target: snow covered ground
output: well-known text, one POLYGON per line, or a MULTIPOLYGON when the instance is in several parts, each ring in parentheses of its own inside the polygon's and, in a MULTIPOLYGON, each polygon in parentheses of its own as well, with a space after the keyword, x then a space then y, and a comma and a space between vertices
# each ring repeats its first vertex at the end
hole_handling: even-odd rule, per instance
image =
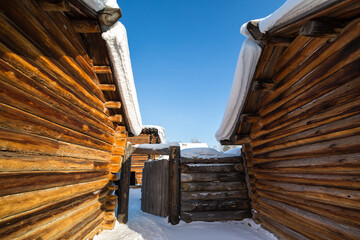
POLYGON ((167 223, 167 219, 142 212, 140 208, 141 204, 141 189, 130 189, 129 216, 129 220, 126 225, 116 222, 115 230, 105 230, 93 239, 98 240, 139 240, 143 239, 154 240, 166 240, 164 239, 174 240, 231 240, 235 239, 240 240, 276 240, 276 237, 256 224, 250 219, 245 219, 242 221, 216 222, 206 223, 208 222, 193 222, 188 224, 182 221, 177 225, 174 226, 167 223))

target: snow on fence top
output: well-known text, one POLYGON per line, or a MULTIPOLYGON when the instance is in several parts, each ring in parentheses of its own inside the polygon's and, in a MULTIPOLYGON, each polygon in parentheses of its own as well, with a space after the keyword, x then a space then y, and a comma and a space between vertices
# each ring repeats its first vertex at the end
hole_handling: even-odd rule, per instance
MULTIPOLYGON (((107 29, 101 34, 106 43, 112 63, 115 77, 116 78, 125 114, 126 121, 129 125, 130 131, 135 135, 139 135, 142 130, 142 122, 139 107, 136 90, 134 82, 129 50, 126 29, 119 21, 107 29)), ((114 8, 119 8, 115 0, 83 0, 83 2, 97 12, 107 7, 114 8)))
MULTIPOLYGON (((258 42, 253 39, 247 29, 247 23, 242 25, 240 32, 247 37, 241 48, 235 73, 232 86, 227 106, 220 126, 215 135, 218 141, 225 140, 229 140, 235 130, 237 123, 246 99, 254 72, 261 53, 261 49, 258 42)), ((259 28, 262 33, 265 33, 271 29, 297 18, 297 17, 306 13, 310 14, 311 12, 316 11, 318 7, 325 7, 339 0, 287 0, 281 7, 272 14, 262 19, 253 21, 258 21, 259 28)))
POLYGON ((160 143, 165 143, 166 139, 166 132, 164 128, 160 126, 154 125, 143 125, 143 129, 155 129, 157 130, 160 141, 160 143))
POLYGON ((187 148, 189 149, 185 149, 181 150, 181 157, 187 158, 210 159, 214 159, 225 158, 236 157, 240 156, 240 152, 238 151, 234 152, 234 150, 230 152, 220 152, 212 148, 187 148))

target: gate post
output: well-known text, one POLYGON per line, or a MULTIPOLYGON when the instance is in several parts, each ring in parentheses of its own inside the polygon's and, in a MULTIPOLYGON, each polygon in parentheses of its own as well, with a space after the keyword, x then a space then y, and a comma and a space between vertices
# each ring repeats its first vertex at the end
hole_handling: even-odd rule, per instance
POLYGON ((169 214, 168 221, 173 225, 179 224, 180 218, 180 164, 180 147, 178 146, 170 146, 169 149, 170 152, 169 157, 169 209, 168 207, 169 214))
POLYGON ((119 190, 118 201, 118 209, 117 218, 120 224, 121 223, 127 223, 128 219, 129 194, 130 183, 131 167, 131 144, 127 142, 127 145, 125 149, 125 153, 122 165, 120 176, 119 190))

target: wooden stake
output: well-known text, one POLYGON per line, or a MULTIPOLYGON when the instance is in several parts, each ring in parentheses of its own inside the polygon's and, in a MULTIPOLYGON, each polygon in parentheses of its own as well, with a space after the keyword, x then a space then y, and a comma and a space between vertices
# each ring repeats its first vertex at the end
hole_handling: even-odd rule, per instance
POLYGON ((173 225, 175 225, 179 223, 180 219, 180 147, 170 147, 169 164, 169 180, 170 178, 169 187, 169 214, 168 221, 173 225))

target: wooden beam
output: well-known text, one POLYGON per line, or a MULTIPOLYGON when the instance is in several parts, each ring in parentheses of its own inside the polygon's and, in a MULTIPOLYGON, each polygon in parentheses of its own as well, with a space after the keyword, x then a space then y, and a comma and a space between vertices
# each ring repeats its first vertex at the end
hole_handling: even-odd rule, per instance
POLYGON ((169 146, 164 144, 136 144, 138 145, 134 145, 132 150, 132 154, 139 154, 148 155, 152 154, 161 155, 169 155, 170 153, 169 146))
POLYGON ((169 164, 169 180, 170 178, 169 185, 169 207, 168 222, 174 225, 178 224, 180 221, 180 205, 181 207, 180 198, 180 184, 181 186, 180 177, 180 147, 175 146, 170 147, 169 164))
POLYGON ((71 23, 72 26, 76 32, 81 33, 100 33, 101 31, 98 22, 95 20, 84 19, 80 20, 72 20, 71 23))
POLYGON ((105 7, 104 9, 100 11, 98 17, 101 25, 110 26, 111 26, 117 22, 122 16, 122 13, 120 8, 113 8, 105 7))
POLYGON ((93 66, 92 68, 95 73, 98 74, 110 74, 112 73, 111 68, 110 66, 93 66))
POLYGON ((105 102, 105 108, 110 109, 110 108, 115 109, 120 109, 121 107, 121 102, 115 101, 108 101, 110 102, 105 102))
POLYGON ((265 91, 267 92, 272 91, 273 87, 274 89, 275 84, 271 79, 267 79, 263 80, 264 79, 261 79, 253 81, 253 84, 252 89, 256 91, 265 91))
POLYGON ((251 35, 255 40, 260 40, 264 39, 264 34, 261 32, 260 32, 258 24, 258 20, 251 20, 253 21, 249 21, 247 25, 247 29, 251 35))
POLYGON ((69 11, 70 9, 68 2, 68 0, 38 0, 38 3, 41 9, 45 11, 69 11))
POLYGON ((120 176, 119 190, 118 201, 118 209, 117 218, 119 222, 124 224, 127 223, 128 219, 129 194, 130 183, 131 167, 131 143, 128 143, 125 150, 124 162, 123 160, 120 176))
POLYGON ((122 115, 118 115, 120 114, 112 116, 109 117, 112 122, 116 122, 120 123, 124 120, 123 119, 122 115))
POLYGON ((304 36, 312 37, 327 38, 336 37, 338 33, 342 30, 342 27, 346 24, 338 23, 338 22, 327 19, 328 20, 323 20, 317 19, 319 20, 313 20, 303 24, 299 32, 299 35, 304 36))
POLYGON ((241 114, 240 119, 241 122, 250 123, 258 123, 260 121, 261 117, 255 114, 241 114))
POLYGON ((235 139, 235 145, 246 144, 250 143, 251 141, 252 140, 248 137, 250 136, 242 135, 237 135, 235 139))
POLYGON ((99 84, 99 89, 100 87, 101 91, 116 91, 116 86, 113 84, 99 84))

